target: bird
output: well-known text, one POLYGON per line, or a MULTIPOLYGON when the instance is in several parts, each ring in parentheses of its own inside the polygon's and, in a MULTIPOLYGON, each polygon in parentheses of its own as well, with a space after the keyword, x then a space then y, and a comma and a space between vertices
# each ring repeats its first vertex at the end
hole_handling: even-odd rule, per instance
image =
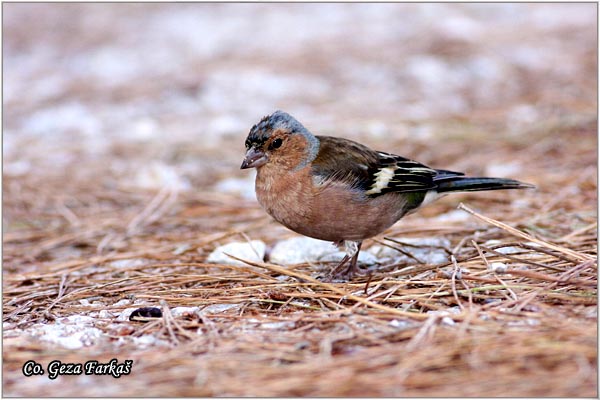
POLYGON ((266 212, 282 225, 299 234, 321 240, 330 241, 345 248, 345 255, 337 266, 328 274, 330 279, 350 280, 357 275, 365 275, 357 263, 363 241, 382 233, 406 215, 448 193, 510 189, 534 188, 535 186, 512 179, 484 177, 467 177, 464 173, 432 168, 413 160, 387 152, 374 150, 353 140, 339 137, 315 135, 291 115, 278 109, 252 126, 245 141, 246 154, 240 169, 256 168, 255 191, 258 202, 266 212))

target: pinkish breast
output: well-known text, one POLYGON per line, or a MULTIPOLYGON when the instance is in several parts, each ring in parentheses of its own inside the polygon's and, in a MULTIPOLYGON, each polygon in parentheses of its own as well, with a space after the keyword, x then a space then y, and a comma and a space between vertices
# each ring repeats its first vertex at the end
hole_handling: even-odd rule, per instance
POLYGON ((257 199, 263 208, 276 220, 288 228, 300 234, 318 239, 337 242, 343 240, 362 240, 377 235, 388 228, 404 215, 402 197, 392 193, 369 199, 360 191, 350 190, 346 184, 337 182, 329 182, 315 186, 309 174, 309 167, 287 175, 285 181, 269 178, 277 175, 264 170, 266 166, 258 170, 256 181, 257 199))

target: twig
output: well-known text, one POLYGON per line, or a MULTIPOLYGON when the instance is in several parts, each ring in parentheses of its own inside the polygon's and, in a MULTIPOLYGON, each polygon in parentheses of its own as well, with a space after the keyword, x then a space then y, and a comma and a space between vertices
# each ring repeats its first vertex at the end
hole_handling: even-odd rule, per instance
POLYGON ((296 271, 291 271, 273 264, 261 263, 244 260, 231 255, 229 256, 233 258, 253 266, 264 268, 283 275, 291 276, 304 281, 310 282, 339 294, 349 299, 363 304, 369 307, 390 313, 416 319, 427 319, 428 317, 422 314, 404 311, 378 304, 346 292, 329 283, 322 282, 308 275, 303 274, 296 271))
POLYGON ((460 309, 464 311, 464 307, 461 302, 458 296, 456 286, 456 278, 460 273, 460 268, 457 263, 455 258, 454 255, 451 255, 451 260, 454 266, 454 267, 451 278, 451 285, 452 293, 460 309))
POLYGON ((508 225, 485 216, 474 211, 462 203, 457 207, 473 215, 477 218, 487 223, 498 227, 506 231, 515 236, 523 238, 529 241, 537 243, 543 246, 571 256, 577 259, 585 261, 594 259, 594 257, 586 254, 577 252, 570 249, 541 240, 534 237, 508 225))

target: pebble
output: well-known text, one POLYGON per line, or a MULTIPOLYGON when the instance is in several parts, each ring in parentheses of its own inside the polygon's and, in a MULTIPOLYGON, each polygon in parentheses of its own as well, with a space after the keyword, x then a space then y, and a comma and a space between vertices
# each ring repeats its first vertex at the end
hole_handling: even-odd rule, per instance
POLYGON ((241 261, 239 261, 228 256, 229 254, 239 258, 253 262, 258 262, 262 263, 264 260, 266 250, 266 246, 264 242, 257 240, 253 240, 250 242, 234 242, 218 247, 208 256, 207 261, 209 263, 214 263, 230 265, 244 266, 248 265, 241 261))
POLYGON ((502 274, 506 273, 508 268, 506 264, 501 262, 493 262, 489 264, 489 269, 493 272, 497 273, 502 274))
POLYGON ((280 241, 274 246, 270 253, 269 258, 270 262, 282 265, 288 265, 326 261, 339 252, 338 248, 330 242, 314 239, 307 237, 296 237, 280 241))
MULTIPOLYGON (((419 247, 406 246, 397 243, 393 243, 394 246, 402 249, 411 254, 416 258, 426 264, 438 264, 448 262, 448 255, 444 248, 450 247, 450 241, 445 238, 437 238, 393 238, 394 240, 415 246, 423 246, 419 247)), ((416 260, 388 246, 375 245, 370 248, 367 251, 375 256, 380 263, 398 263, 403 262, 409 264, 416 264, 416 260)))

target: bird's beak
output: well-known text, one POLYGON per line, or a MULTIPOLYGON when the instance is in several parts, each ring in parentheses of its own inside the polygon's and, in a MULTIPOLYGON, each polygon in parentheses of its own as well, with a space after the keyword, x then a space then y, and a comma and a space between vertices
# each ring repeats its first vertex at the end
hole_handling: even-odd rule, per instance
POLYGON ((258 149, 252 146, 246 153, 245 158, 241 166, 241 169, 253 168, 257 168, 263 165, 267 162, 267 156, 263 151, 258 149))

